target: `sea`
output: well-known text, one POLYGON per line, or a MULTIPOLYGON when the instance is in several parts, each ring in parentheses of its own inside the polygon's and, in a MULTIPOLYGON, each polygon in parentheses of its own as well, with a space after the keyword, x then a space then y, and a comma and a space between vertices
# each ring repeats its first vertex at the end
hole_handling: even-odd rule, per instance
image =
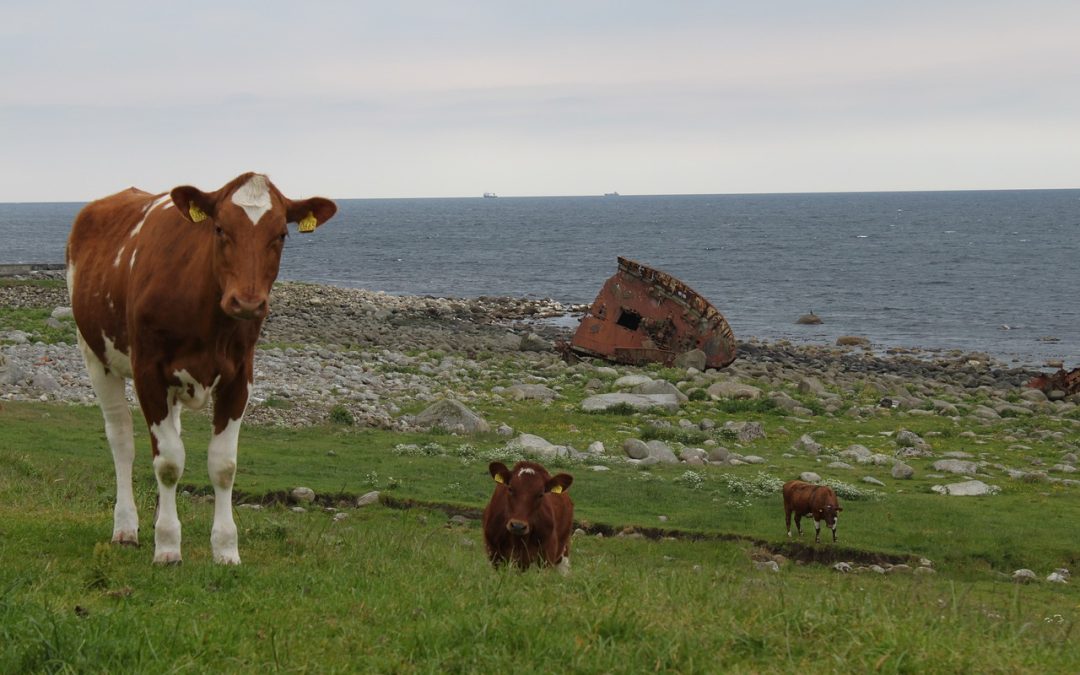
MULTIPOLYGON (((866 336, 877 350, 916 348, 933 352, 984 352, 1010 365, 1043 368, 1058 359, 1073 367, 1080 361, 1080 190, 986 191, 711 195, 368 199, 338 199, 339 215, 310 235, 291 232, 278 278, 401 294, 452 297, 505 296, 554 299, 567 304, 591 303, 607 278, 615 273, 620 255, 678 277, 722 312, 738 339, 788 340, 802 344, 833 344, 840 335, 866 336), (797 325, 798 316, 812 312, 822 319, 821 325, 797 325)), ((66 236, 80 203, 0 203, 0 262, 62 263, 66 236)), ((560 320, 576 326, 575 316, 560 320)))

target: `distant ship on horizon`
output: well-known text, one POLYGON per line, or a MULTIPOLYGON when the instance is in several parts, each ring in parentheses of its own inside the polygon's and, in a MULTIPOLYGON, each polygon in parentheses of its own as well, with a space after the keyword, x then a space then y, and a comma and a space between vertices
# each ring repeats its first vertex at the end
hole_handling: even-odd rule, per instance
POLYGON ((611 192, 608 192, 604 193, 605 198, 606 197, 616 197, 620 196, 619 192, 615 191, 611 192))
POLYGON ((497 194, 493 192, 484 192, 483 195, 484 198, 497 198, 497 194))

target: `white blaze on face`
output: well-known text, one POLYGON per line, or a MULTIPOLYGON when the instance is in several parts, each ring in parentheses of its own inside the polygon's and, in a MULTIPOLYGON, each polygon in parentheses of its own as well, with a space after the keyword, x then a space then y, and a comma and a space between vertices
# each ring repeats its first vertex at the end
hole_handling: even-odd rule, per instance
POLYGON ((257 225, 262 216, 272 208, 268 180, 264 175, 255 174, 242 186, 235 191, 232 197, 232 202, 243 209, 253 225, 257 225))
POLYGON ((534 469, 528 467, 524 467, 526 468, 523 468, 518 471, 518 475, 536 474, 534 473, 536 473, 534 469))

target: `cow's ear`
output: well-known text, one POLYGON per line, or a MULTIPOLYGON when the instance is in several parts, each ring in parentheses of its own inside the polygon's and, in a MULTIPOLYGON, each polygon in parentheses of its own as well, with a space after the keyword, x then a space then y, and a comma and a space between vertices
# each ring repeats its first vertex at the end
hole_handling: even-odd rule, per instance
POLYGON ((191 222, 196 223, 200 222, 215 215, 215 202, 212 196, 205 193, 192 186, 181 186, 173 189, 170 194, 171 199, 182 216, 191 222))
POLYGON ((489 472, 496 483, 504 484, 508 484, 510 480, 510 471, 502 462, 493 462, 489 464, 489 472))
POLYGON ((337 211, 337 205, 332 201, 318 196, 310 199, 295 201, 289 200, 287 207, 287 222, 293 222, 298 223, 298 231, 302 233, 311 232, 334 216, 337 211))
POLYGON ((558 494, 568 490, 573 481, 573 477, 569 474, 561 473, 550 478, 547 482, 545 487, 547 492, 550 492, 558 494))

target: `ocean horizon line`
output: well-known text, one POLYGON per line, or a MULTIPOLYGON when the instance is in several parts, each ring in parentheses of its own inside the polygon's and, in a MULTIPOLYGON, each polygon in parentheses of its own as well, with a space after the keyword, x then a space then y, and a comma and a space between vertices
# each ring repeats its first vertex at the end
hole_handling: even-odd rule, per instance
MULTIPOLYGON (((596 192, 576 194, 505 194, 493 193, 497 199, 565 199, 592 198, 603 199, 675 197, 756 197, 779 196, 831 196, 850 195, 939 194, 1035 192, 1061 192, 1080 191, 1080 186, 1074 187, 985 188, 902 189, 815 191, 700 193, 696 192, 680 193, 602 193, 596 192)), ((353 197, 330 196, 331 199, 345 201, 402 201, 425 200, 470 200, 485 199, 492 202, 491 197, 485 197, 483 192, 472 195, 418 196, 375 196, 353 197)), ((0 201, 0 205, 11 206, 49 204, 85 204, 107 195, 103 194, 86 200, 73 199, 14 201, 0 201)), ((126 188, 118 188, 117 192, 126 188)))

